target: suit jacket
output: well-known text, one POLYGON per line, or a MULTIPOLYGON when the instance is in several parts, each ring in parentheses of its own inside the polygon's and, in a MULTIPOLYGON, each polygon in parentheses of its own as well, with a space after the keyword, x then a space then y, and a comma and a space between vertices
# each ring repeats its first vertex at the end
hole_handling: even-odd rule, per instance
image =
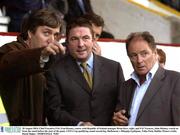
MULTIPOLYGON (((65 19, 67 23, 71 22, 73 20, 78 17, 82 16, 84 14, 81 8, 80 7, 78 2, 76 1, 78 0, 68 0, 68 11, 66 15, 65 14, 65 19)), ((87 14, 88 13, 94 13, 92 8, 91 5, 90 0, 82 0, 84 4, 84 8, 87 14)))
POLYGON ((124 80, 122 69, 119 63, 105 58, 100 56, 94 55, 93 82, 93 89, 91 90, 88 85, 78 65, 75 60, 70 55, 61 60, 58 65, 51 69, 46 75, 47 79, 47 83, 48 89, 45 94, 46 98, 46 103, 47 115, 48 121, 50 125, 64 125, 75 126, 81 121, 87 121, 91 122, 95 125, 110 125, 110 124, 117 99, 118 90, 121 84, 124 80))
MULTIPOLYGON (((180 126, 180 73, 174 71, 166 70, 160 67, 159 67, 152 80, 146 92, 142 101, 138 112, 136 121, 135 125, 138 126, 173 126, 177 125, 180 126)), ((124 82, 121 88, 119 95, 117 108, 115 109, 126 109, 129 113, 134 93, 136 86, 136 84, 134 80, 131 79, 125 82, 124 82)))

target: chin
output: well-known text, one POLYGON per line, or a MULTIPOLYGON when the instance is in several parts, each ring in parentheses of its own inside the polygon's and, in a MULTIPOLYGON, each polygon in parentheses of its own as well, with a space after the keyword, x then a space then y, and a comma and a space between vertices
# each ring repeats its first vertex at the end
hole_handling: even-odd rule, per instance
POLYGON ((87 54, 78 54, 77 57, 81 59, 82 58, 83 59, 88 57, 87 54))
POLYGON ((77 61, 82 62, 84 62, 88 59, 84 58, 77 58, 77 61))
POLYGON ((87 59, 87 57, 85 56, 77 56, 76 59, 80 60, 78 61, 83 61, 87 59))

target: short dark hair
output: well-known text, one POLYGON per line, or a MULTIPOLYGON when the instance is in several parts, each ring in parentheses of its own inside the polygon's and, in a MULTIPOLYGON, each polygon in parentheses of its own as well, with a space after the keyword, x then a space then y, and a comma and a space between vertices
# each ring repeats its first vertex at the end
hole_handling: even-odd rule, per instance
POLYGON ((102 17, 94 13, 89 13, 85 14, 81 17, 84 18, 90 21, 90 23, 92 23, 96 26, 100 27, 104 27, 104 21, 102 17))
POLYGON ((62 20, 60 16, 55 12, 53 12, 53 11, 46 8, 38 10, 35 10, 28 14, 24 16, 21 27, 21 32, 20 36, 25 40, 27 40, 28 36, 28 31, 30 31, 34 33, 35 33, 38 27, 41 26, 46 26, 54 28, 60 27, 62 23, 62 20))
POLYGON ((89 28, 93 38, 94 31, 93 33, 93 31, 91 23, 86 19, 81 17, 79 18, 78 18, 73 21, 67 25, 66 30, 66 42, 68 42, 68 40, 67 40, 69 36, 70 30, 76 27, 85 27, 89 28))
POLYGON ((156 49, 156 45, 154 37, 148 32, 146 31, 142 32, 138 32, 130 33, 127 38, 126 41, 126 50, 128 54, 128 48, 130 43, 135 40, 141 40, 141 39, 147 42, 149 46, 152 50, 155 50, 156 49))

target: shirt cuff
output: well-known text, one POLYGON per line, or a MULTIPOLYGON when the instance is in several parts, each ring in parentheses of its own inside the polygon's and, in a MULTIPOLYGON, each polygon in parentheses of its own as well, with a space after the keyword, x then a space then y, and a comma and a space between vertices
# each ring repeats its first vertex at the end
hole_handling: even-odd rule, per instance
POLYGON ((43 68, 44 68, 46 62, 47 63, 49 60, 49 56, 40 56, 40 67, 43 68))
POLYGON ((79 126, 83 126, 83 122, 81 121, 76 125, 79 126))

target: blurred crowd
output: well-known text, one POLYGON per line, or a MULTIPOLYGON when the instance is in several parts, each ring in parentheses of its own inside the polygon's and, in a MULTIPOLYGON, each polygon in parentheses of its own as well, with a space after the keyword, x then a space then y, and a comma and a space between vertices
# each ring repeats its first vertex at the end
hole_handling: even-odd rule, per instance
MULTIPOLYGON (((2 14, 10 18, 10 22, 8 24, 8 32, 20 32, 21 30, 21 23, 24 17, 30 13, 34 10, 45 8, 47 8, 54 11, 58 13, 59 15, 63 20, 63 25, 61 28, 61 32, 62 36, 65 36, 66 27, 67 23, 69 23, 76 18, 86 14, 95 14, 95 13, 92 8, 90 1, 91 0, 32 0, 11 0, 11 2, 10 2, 7 0, 1 0, 0 2, 0 6, 2 14)), ((111 33, 104 31, 102 31, 101 38, 114 38, 114 37, 111 33)))
POLYGON ((176 9, 174 10, 180 11, 180 0, 158 0, 161 2, 166 5, 171 6, 169 7, 176 9))

